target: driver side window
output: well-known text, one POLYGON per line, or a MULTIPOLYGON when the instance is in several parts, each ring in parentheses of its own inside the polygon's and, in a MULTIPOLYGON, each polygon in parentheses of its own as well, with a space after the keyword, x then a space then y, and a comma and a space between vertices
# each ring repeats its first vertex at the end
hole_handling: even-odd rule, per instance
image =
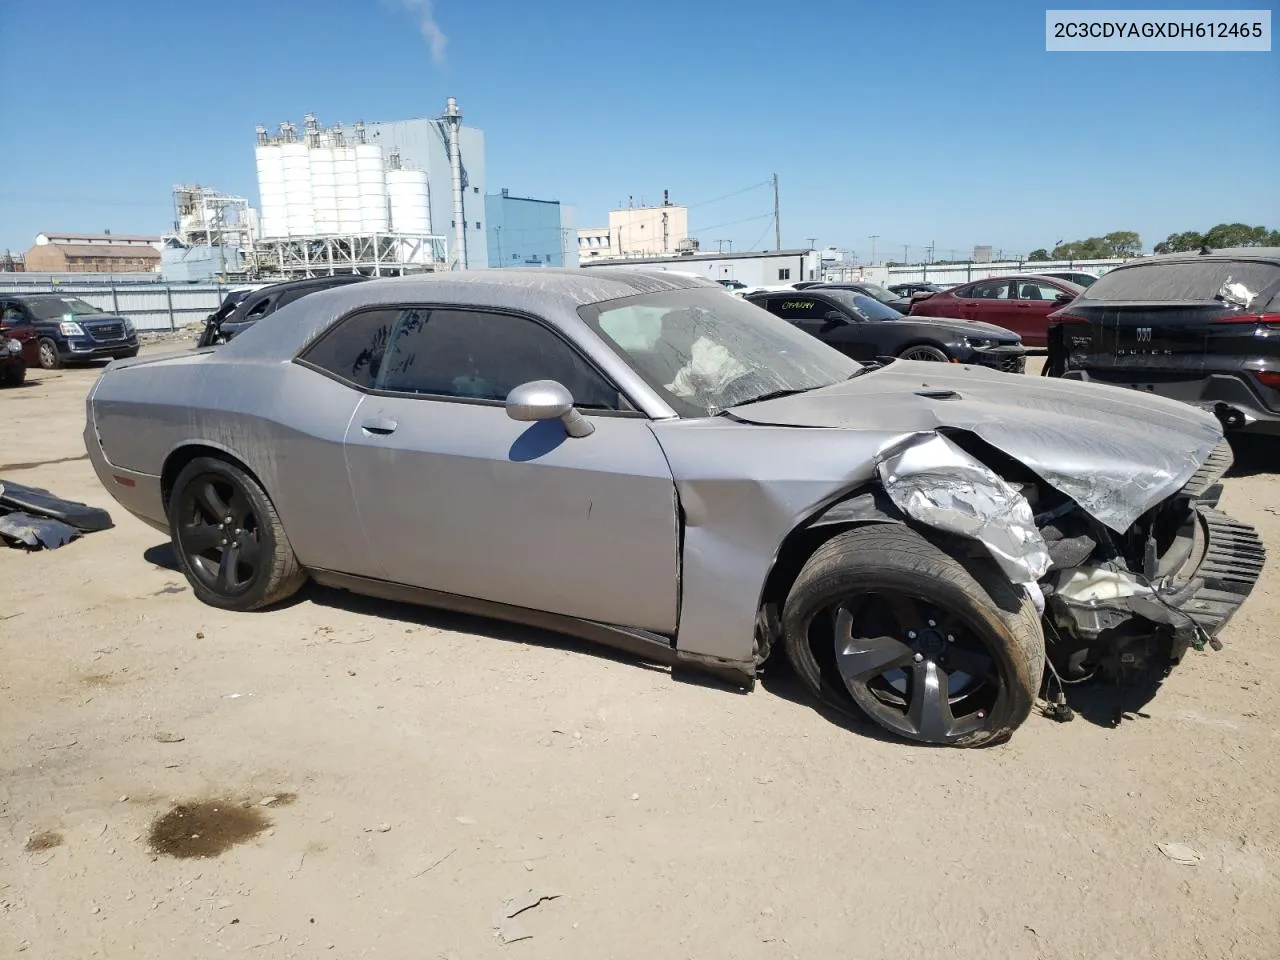
POLYGON ((613 410, 625 409, 619 392, 559 336, 541 324, 525 317, 473 310, 423 307, 386 309, 355 314, 317 342, 302 359, 362 388, 437 397, 474 399, 502 402, 514 387, 533 380, 550 379, 563 384, 574 397, 575 405, 586 409, 613 410))

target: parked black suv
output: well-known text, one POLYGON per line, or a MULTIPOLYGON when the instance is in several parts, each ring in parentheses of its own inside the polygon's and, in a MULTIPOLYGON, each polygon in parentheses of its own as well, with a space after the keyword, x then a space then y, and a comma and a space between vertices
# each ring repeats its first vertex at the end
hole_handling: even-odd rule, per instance
POLYGON ((321 276, 270 284, 249 292, 233 291, 227 295, 219 309, 207 317, 205 327, 197 341, 197 347, 208 347, 227 342, 241 332, 285 305, 314 292, 346 284, 370 279, 360 274, 338 274, 330 276, 321 276))
POLYGON ((1227 429, 1280 435, 1280 248, 1236 248, 1148 257, 1111 269, 1067 306, 1050 314, 1048 375, 1121 386, 1166 396, 1202 407, 1216 414, 1227 429))
POLYGON ((58 294, 0 294, 0 324, 17 331, 28 329, 33 331, 38 339, 37 363, 44 369, 57 369, 70 362, 133 357, 138 354, 139 342, 132 321, 126 317, 107 313, 74 296, 58 294))

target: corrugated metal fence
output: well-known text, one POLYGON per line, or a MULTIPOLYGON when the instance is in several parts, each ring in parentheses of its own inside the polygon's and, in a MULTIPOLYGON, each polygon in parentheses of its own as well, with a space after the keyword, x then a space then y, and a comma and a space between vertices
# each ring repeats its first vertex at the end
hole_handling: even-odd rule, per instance
POLYGON ((87 283, 72 282, 44 283, 19 280, 20 274, 0 275, 0 295, 30 293, 54 293, 78 298, 105 311, 129 317, 141 331, 172 330, 201 321, 218 307, 230 287, 216 284, 110 283, 95 282, 87 283))
POLYGON ((971 280, 1022 274, 1042 273, 1048 271, 1075 271, 1088 273, 1099 276, 1111 268, 1127 261, 1119 259, 1100 260, 1051 261, 1047 262, 1011 261, 984 263, 938 264, 927 264, 887 267, 888 283, 929 282, 945 286, 967 282, 971 280))

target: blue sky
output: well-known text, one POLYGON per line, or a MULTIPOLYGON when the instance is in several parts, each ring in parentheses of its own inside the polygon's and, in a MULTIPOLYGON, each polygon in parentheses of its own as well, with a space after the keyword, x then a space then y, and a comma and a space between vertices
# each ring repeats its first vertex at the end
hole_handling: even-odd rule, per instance
MULTIPOLYGON (((1236 220, 1280 228, 1280 53, 1045 53, 1043 4, 985 2, 791 4, 745 0, 574 2, 563 0, 230 0, 201 4, 133 0, 47 0, 0 3, 2 127, 8 135, 0 170, 0 248, 27 250, 39 230, 160 232, 171 218, 171 185, 195 181, 256 199, 253 128, 314 112, 326 123, 437 115, 450 94, 487 139, 488 188, 575 204, 580 225, 593 225, 628 197, 689 203, 691 228, 707 246, 728 238, 737 250, 772 245, 771 192, 763 186, 715 199, 780 175, 783 245, 835 244, 867 255, 870 235, 878 233, 877 254, 918 258, 932 241, 940 258, 980 243, 1015 252, 1118 229, 1137 229, 1148 247, 1171 232, 1236 220)), ((1245 7, 1200 1, 1200 9, 1245 7)))

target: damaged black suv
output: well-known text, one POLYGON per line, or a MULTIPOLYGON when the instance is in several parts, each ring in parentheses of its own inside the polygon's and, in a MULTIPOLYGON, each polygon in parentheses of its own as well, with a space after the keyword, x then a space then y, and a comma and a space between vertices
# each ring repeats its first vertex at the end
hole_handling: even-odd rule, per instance
POLYGON ((1111 270, 1083 292, 1071 304, 1050 315, 1049 354, 1045 374, 1130 388, 1189 402, 1215 414, 1226 431, 1280 435, 1280 248, 1243 248, 1208 250, 1197 252, 1142 258, 1111 270))

